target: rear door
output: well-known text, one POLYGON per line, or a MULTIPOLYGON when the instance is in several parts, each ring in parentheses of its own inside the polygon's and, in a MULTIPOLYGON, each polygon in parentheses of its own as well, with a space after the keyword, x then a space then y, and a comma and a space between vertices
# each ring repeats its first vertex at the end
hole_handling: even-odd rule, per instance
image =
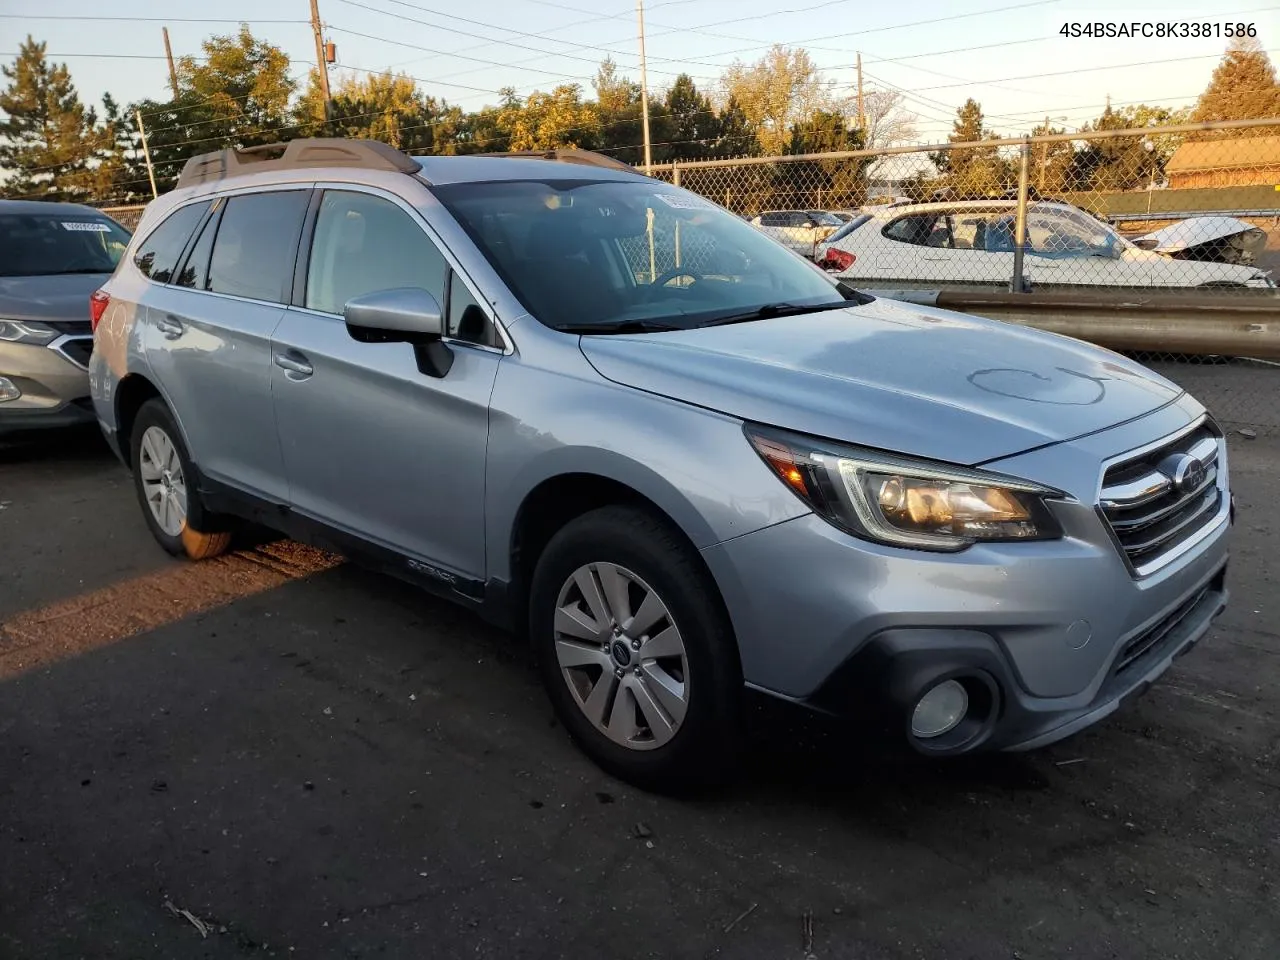
POLYGON ((436 244, 421 215, 402 199, 374 189, 335 185, 318 196, 309 222, 305 264, 300 264, 293 306, 286 312, 273 341, 273 397, 293 510, 405 556, 435 576, 484 578, 484 492, 489 402, 504 343, 485 305, 436 244), (352 339, 341 316, 348 299, 397 287, 419 287, 431 293, 444 308, 453 364, 444 378, 420 373, 411 344, 362 342, 352 339))
POLYGON ((194 460, 205 475, 271 501, 284 502, 288 491, 271 402, 271 336, 280 320, 291 289, 300 233, 311 190, 307 185, 242 193, 219 199, 205 219, 187 255, 164 287, 156 288, 148 299, 148 358, 185 433, 194 460))

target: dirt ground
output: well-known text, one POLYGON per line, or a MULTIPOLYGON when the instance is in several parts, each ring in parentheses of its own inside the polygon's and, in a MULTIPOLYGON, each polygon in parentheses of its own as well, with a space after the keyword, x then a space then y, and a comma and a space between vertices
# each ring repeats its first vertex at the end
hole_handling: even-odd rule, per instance
POLYGON ((196 566, 169 560, 149 538, 126 474, 91 436, 0 451, 0 915, 0 958, 460 957, 875 958, 1122 958, 1275 960, 1280 954, 1280 630, 1276 625, 1280 536, 1270 511, 1280 490, 1280 438, 1233 436, 1230 456, 1240 511, 1230 578, 1233 602, 1211 636, 1139 701, 1088 732, 1040 753, 939 766, 889 757, 847 731, 784 717, 759 739, 741 783, 715 798, 680 802, 640 793, 605 777, 576 752, 555 722, 522 649, 466 613, 308 549, 282 542, 196 566))

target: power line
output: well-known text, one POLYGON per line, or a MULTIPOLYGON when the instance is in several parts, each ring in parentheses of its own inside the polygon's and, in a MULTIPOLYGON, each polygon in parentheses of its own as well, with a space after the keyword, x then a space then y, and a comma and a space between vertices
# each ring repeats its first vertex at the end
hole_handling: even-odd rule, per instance
MULTIPOLYGON (((1144 61, 1093 67, 1082 67, 1069 70, 1019 76, 998 78, 991 80, 962 81, 954 83, 915 88, 912 92, 980 85, 1009 81, 1042 79, 1052 77, 1074 75, 1081 73, 1121 69, 1209 59, 1221 59, 1222 53, 1216 53, 1148 61, 1144 61)), ((1263 52, 1270 53, 1280 48, 1266 48, 1263 52)))
MULTIPOLYGON (((531 51, 541 56, 513 63, 469 56, 460 51, 451 52, 416 45, 408 42, 372 36, 337 27, 333 29, 363 37, 417 49, 437 55, 472 61, 483 65, 508 67, 531 62, 548 57, 556 57, 590 63, 594 66, 599 64, 599 58, 587 58, 560 51, 550 51, 498 38, 494 38, 433 23, 392 11, 383 10, 354 0, 338 0, 345 4, 413 23, 456 34, 486 40, 481 46, 496 45, 531 51)), ((612 55, 617 52, 600 47, 575 43, 574 46, 595 50, 612 55)), ((563 71, 557 71, 528 68, 535 72, 563 77, 563 71)), ((522 36, 541 37, 537 34, 529 34, 519 31, 508 31, 522 36)), ((478 22, 445 14, 450 17, 471 23, 478 22)), ((402 5, 421 10, 426 9, 402 2, 402 5)), ((654 71, 674 76, 679 75, 670 71, 654 71)), ((552 42, 569 43, 551 38, 543 38, 552 42)), ((492 29, 507 29, 500 26, 492 29)), ((401 0, 390 0, 390 2, 401 2, 401 0)), ((698 79, 713 79, 702 77, 698 79)))
POLYGON ((273 25, 292 25, 308 23, 308 20, 282 19, 226 18, 157 17, 143 16, 33 14, 16 14, 0 13, 0 19, 75 21, 190 23, 273 25))

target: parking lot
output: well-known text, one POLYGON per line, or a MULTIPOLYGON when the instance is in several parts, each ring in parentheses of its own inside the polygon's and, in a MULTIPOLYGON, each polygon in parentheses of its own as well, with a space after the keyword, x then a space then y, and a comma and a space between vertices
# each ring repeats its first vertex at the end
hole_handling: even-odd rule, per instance
POLYGON ((607 778, 576 752, 558 727, 521 649, 467 613, 293 543, 271 543, 199 565, 169 560, 147 534, 127 475, 90 433, 0 449, 0 832, 0 955, 9 958, 315 956, 463 957, 1040 958, 1275 958, 1280 952, 1280 670, 1280 632, 1275 629, 1280 438, 1265 430, 1254 440, 1233 433, 1230 455, 1240 512, 1231 571, 1232 605, 1210 636, 1144 697, 1089 732, 1040 753, 934 766, 887 754, 837 728, 780 717, 757 742, 742 782, 718 796, 682 802, 643 794, 607 778))

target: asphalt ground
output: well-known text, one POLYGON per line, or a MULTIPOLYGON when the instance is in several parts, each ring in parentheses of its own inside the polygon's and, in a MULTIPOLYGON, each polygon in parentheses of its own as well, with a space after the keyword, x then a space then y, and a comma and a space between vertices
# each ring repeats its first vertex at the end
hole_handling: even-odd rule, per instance
POLYGON ((1231 438, 1232 467, 1240 511, 1230 578, 1234 601, 1211 635, 1140 700, 1088 732, 1039 753, 936 765, 884 753, 849 731, 782 716, 755 741, 742 781, 715 797, 679 801, 641 793, 608 778, 577 753, 555 722, 522 647, 466 612, 297 544, 274 542, 198 565, 171 560, 149 539, 128 476, 90 433, 0 449, 0 958, 470 957, 697 958, 1260 958, 1280 957, 1280 670, 1276 588, 1280 437, 1231 438))

